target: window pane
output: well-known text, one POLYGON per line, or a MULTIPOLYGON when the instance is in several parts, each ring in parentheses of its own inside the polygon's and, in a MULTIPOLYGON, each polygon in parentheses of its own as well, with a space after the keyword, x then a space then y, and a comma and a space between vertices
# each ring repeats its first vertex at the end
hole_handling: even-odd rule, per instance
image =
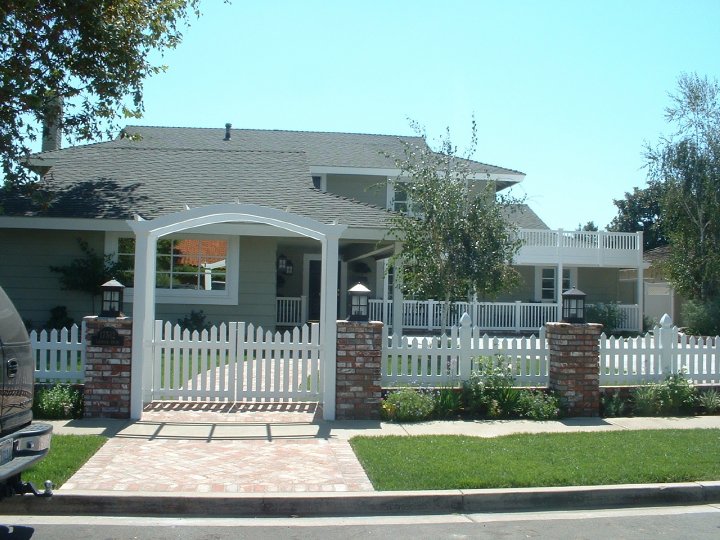
POLYGON ((219 274, 213 273, 212 275, 211 286, 212 290, 225 290, 226 286, 226 274, 219 274))
POLYGON ((169 273, 158 272, 156 275, 156 287, 158 288, 167 289, 171 288, 171 279, 169 273))
POLYGON ((198 289, 198 274, 186 274, 173 274, 173 288, 190 289, 198 289))

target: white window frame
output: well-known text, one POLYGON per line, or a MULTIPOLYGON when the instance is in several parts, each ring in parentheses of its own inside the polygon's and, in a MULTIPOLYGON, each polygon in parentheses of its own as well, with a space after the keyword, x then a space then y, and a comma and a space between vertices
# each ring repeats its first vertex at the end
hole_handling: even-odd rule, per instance
POLYGON ((387 201, 386 207, 390 210, 403 213, 409 216, 414 216, 412 204, 406 190, 407 200, 401 203, 406 206, 406 210, 404 212, 397 209, 395 200, 397 184, 407 184, 411 181, 409 178, 403 179, 395 178, 397 179, 388 178, 387 183, 387 193, 386 197, 387 201))
MULTIPOLYGON (((189 234, 178 233, 161 238, 166 239, 226 240, 228 245, 225 274, 226 285, 224 290, 215 290, 169 289, 155 288, 155 301, 162 304, 223 305, 237 305, 238 301, 239 269, 239 236, 232 236, 189 234)), ((133 232, 105 232, 105 254, 112 256, 116 261, 119 238, 133 238, 133 232)), ((132 284, 125 284, 124 298, 128 302, 134 302, 134 289, 132 284)))
MULTIPOLYGON (((556 289, 557 278, 556 274, 557 270, 557 266, 535 266, 535 300, 544 303, 556 303, 560 301, 559 295, 556 289), (554 299, 542 299, 542 272, 547 269, 552 270, 553 272, 553 283, 554 299)), ((567 271, 570 288, 577 287, 577 267, 563 267, 563 283, 565 280, 565 274, 567 271)))

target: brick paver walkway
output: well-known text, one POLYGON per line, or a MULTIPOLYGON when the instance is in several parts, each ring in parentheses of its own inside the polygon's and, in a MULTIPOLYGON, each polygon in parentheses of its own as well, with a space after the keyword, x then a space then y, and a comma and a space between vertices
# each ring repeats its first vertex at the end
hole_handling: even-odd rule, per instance
POLYGON ((325 424, 317 419, 318 412, 315 404, 153 404, 143 413, 143 420, 130 426, 108 441, 59 491, 87 491, 265 493, 372 491, 372 486, 346 440, 330 437, 325 424))

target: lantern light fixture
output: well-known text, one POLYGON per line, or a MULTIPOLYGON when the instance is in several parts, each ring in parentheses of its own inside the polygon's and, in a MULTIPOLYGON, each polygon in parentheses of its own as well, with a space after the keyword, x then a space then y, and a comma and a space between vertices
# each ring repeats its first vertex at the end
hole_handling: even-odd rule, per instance
POLYGON ((369 299, 370 289, 361 283, 358 283, 349 289, 350 301, 350 313, 347 320, 352 321, 366 322, 369 321, 369 299))
POLYGON ((586 294, 580 290, 575 288, 572 288, 562 293, 562 322, 569 323, 581 324, 585 323, 585 302, 586 294))
POLYGON ((124 316, 122 312, 123 307, 124 285, 114 279, 112 279, 101 285, 102 295, 102 303, 100 317, 122 317, 124 316))

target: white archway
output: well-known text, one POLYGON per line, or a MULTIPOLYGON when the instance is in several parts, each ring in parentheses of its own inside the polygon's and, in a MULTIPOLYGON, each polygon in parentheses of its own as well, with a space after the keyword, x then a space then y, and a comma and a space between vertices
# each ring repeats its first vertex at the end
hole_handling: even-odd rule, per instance
POLYGON ((127 221, 136 238, 135 258, 131 387, 131 419, 141 419, 144 401, 151 401, 150 384, 152 373, 153 324, 155 316, 155 294, 156 244, 159 237, 200 226, 229 222, 245 222, 265 224, 284 229, 320 241, 322 246, 322 280, 321 285, 320 342, 322 363, 323 415, 325 420, 335 420, 335 374, 337 309, 336 296, 339 239, 348 225, 324 224, 308 218, 271 208, 247 204, 218 204, 190 209, 146 221, 141 219, 127 221))

